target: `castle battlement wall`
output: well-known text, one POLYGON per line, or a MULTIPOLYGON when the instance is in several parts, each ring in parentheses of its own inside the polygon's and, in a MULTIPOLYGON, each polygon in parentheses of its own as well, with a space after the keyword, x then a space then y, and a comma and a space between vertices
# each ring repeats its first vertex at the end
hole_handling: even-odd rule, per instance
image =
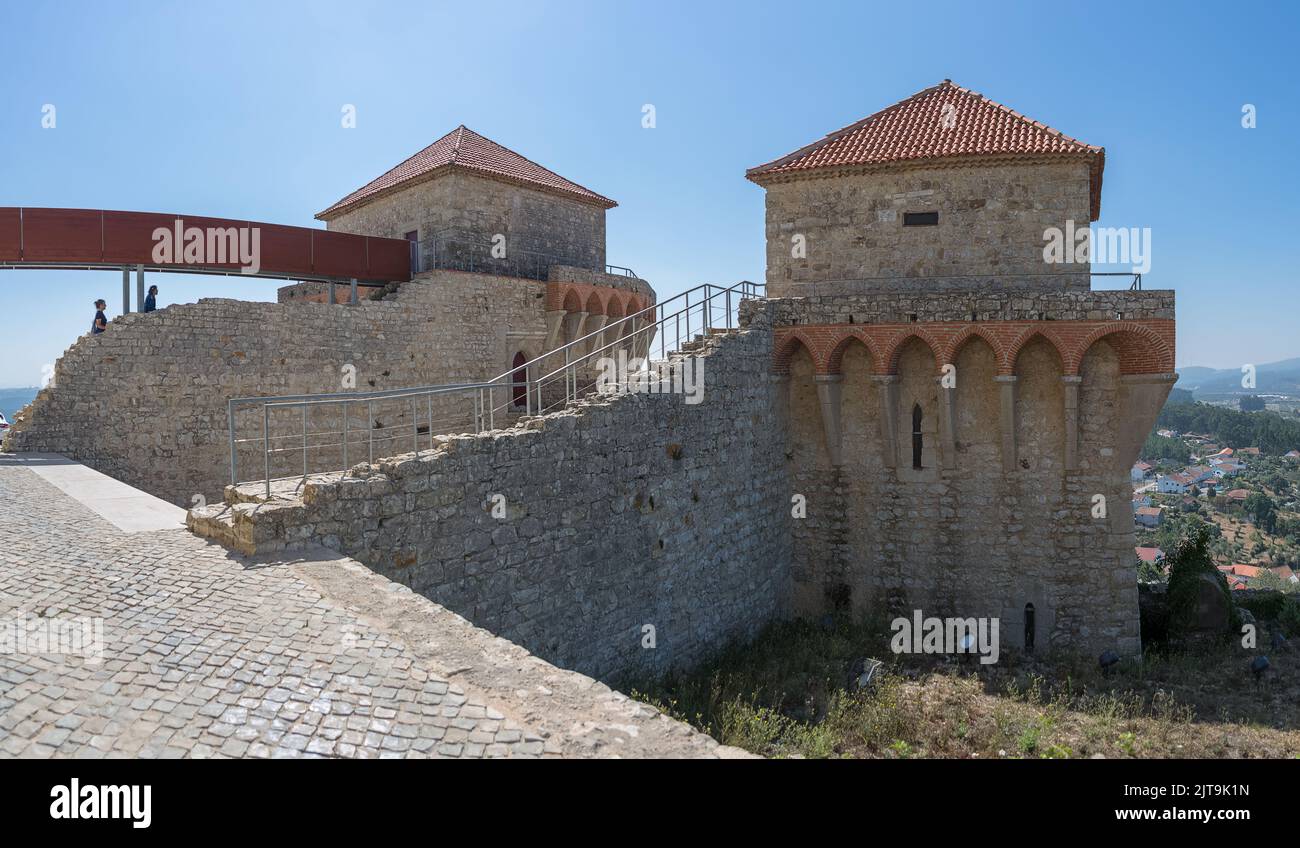
MULTIPOLYGON (((18 417, 6 442, 8 450, 59 452, 166 500, 189 507, 196 494, 215 502, 230 479, 226 400, 237 397, 382 390, 490 378, 509 370, 514 354, 541 355, 546 332, 544 282, 437 270, 419 276, 387 299, 343 307, 311 302, 273 303, 212 299, 114 318, 105 334, 80 337, 56 363, 54 379, 18 417), (344 384, 345 366, 354 368, 352 385, 344 384)), ((277 411, 272 417, 273 477, 301 473, 301 409, 277 411)), ((327 450, 320 445, 341 442, 342 414, 332 409, 309 421, 310 470, 342 468, 341 448, 327 450)), ((407 404, 378 407, 384 454, 409 450, 412 427, 407 404)), ((434 422, 453 422, 452 433, 471 423, 472 399, 456 399, 434 411, 434 422)), ((359 404, 350 411, 352 459, 366 458, 366 409, 359 404)), ((261 440, 238 445, 238 465, 260 478, 263 462, 261 440)), ((236 419, 240 438, 261 437, 261 411, 248 409, 236 419)))
POLYGON ((273 551, 295 543, 317 542, 356 557, 371 568, 558 665, 606 679, 634 671, 653 674, 690 666, 730 641, 747 639, 787 608, 790 545, 789 488, 782 459, 786 435, 771 423, 777 398, 770 374, 771 333, 759 324, 746 332, 710 339, 701 353, 703 400, 694 406, 675 394, 628 394, 591 398, 566 411, 530 420, 517 428, 439 439, 436 452, 395 457, 338 478, 308 483, 300 499, 191 511, 190 525, 198 532, 224 539, 247 552, 273 551), (653 628, 653 646, 646 642, 646 625, 653 628))

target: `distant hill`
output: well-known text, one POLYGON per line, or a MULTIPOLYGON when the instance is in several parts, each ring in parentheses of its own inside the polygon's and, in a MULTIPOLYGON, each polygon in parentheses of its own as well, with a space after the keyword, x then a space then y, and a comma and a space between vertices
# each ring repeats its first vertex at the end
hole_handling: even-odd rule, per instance
POLYGON ((1182 433, 1210 434, 1221 444, 1236 448, 1256 446, 1266 455, 1279 456, 1290 450, 1300 449, 1300 421, 1271 412, 1245 412, 1204 403, 1166 404, 1157 417, 1156 428, 1169 428, 1182 433))
POLYGON ((1178 369, 1179 379, 1176 385, 1181 389, 1194 390, 1198 396, 1214 394, 1244 394, 1277 393, 1300 396, 1300 357, 1277 362, 1262 364, 1256 363, 1256 386, 1252 389, 1245 389, 1241 383, 1243 376, 1241 369, 1217 369, 1195 366, 1186 367, 1178 369))

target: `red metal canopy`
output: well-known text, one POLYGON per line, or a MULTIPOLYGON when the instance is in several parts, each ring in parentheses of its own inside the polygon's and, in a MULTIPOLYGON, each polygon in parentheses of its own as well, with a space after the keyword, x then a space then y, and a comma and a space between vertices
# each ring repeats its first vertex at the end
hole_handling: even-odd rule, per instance
POLYGON ((405 240, 366 236, 308 228, 196 216, 100 210, 0 207, 0 267, 29 268, 116 268, 138 265, 150 270, 186 273, 214 273, 301 280, 398 282, 411 279, 410 243, 405 240), (171 262, 155 258, 156 232, 161 229, 175 234, 178 220, 184 230, 197 227, 206 234, 215 231, 244 230, 251 245, 251 230, 257 230, 259 262, 256 273, 247 273, 236 256, 227 256, 223 263, 205 255, 199 262, 185 262, 179 245, 171 262))

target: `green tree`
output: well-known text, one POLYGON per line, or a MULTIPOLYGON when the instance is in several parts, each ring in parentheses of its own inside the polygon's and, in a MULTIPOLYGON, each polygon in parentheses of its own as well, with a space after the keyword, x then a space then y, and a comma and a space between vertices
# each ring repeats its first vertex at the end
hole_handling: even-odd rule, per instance
POLYGON ((1170 633, 1175 636, 1184 635, 1194 626, 1202 582, 1208 579, 1216 583, 1223 594, 1230 614, 1223 636, 1227 636, 1238 628, 1240 620, 1235 608, 1231 591, 1223 574, 1216 569, 1209 551, 1210 539, 1208 528, 1203 525, 1193 529, 1177 543, 1172 553, 1167 554, 1165 561, 1169 571, 1168 597, 1170 617, 1170 633))
POLYGON ((1261 492, 1253 492, 1246 499, 1243 506, 1244 513, 1251 517, 1256 526, 1271 534, 1276 527, 1277 517, 1276 505, 1271 498, 1261 492))
POLYGON ((1279 456, 1293 449, 1300 449, 1300 421, 1295 417, 1284 417, 1278 413, 1265 411, 1245 412, 1198 403, 1166 404, 1158 415, 1156 429, 1170 428, 1182 432, 1209 433, 1233 448, 1258 446, 1264 455, 1279 456))

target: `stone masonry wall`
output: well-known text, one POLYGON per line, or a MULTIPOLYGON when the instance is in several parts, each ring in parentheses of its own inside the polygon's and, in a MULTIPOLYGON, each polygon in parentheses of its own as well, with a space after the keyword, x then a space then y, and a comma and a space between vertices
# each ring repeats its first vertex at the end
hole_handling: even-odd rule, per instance
POLYGON ((964 347, 957 360, 956 453, 946 457, 936 429, 940 413, 932 359, 921 345, 910 346, 900 359, 900 442, 896 468, 883 465, 879 386, 871 377, 870 357, 860 345, 847 352, 843 368, 842 465, 830 464, 810 362, 802 352, 790 365, 789 400, 792 487, 807 498, 808 518, 796 523, 792 574, 796 610, 811 615, 844 605, 856 610, 908 615, 916 608, 929 615, 1000 618, 1003 647, 1023 647, 1026 604, 1034 605, 1037 648, 1137 651, 1139 635, 1132 517, 1126 475, 1115 467, 1116 418, 1123 412, 1115 353, 1102 341, 1085 360, 1081 398, 1081 468, 1065 474, 1059 367, 1051 351, 1035 344, 1024 352, 1018 373, 1017 468, 1010 473, 1003 470, 995 364, 989 346, 978 339, 964 347), (923 469, 912 469, 910 412, 922 408, 923 469), (1103 495, 1109 515, 1094 516, 1095 495, 1103 495))
MULTIPOLYGON (((329 299, 330 283, 312 281, 297 283, 280 287, 277 291, 277 303, 307 302, 328 303, 329 299)), ((378 299, 387 293, 387 285, 374 286, 358 284, 357 289, 358 300, 378 299)), ((335 283, 334 288, 334 303, 339 304, 348 304, 351 299, 350 285, 345 283, 335 283)), ((388 284, 395 287, 399 284, 388 284)))
POLYGON ((602 207, 511 184, 454 171, 378 198, 330 219, 327 224, 329 230, 397 238, 418 230, 421 271, 437 267, 472 267, 545 279, 549 266, 557 264, 605 270, 605 211, 602 207), (488 252, 495 234, 505 235, 506 258, 494 259, 488 252))
MULTIPOLYGON (((1121 374, 1124 358, 1109 337, 1093 342, 1079 360, 1077 375, 1066 378, 1063 359, 1044 336, 1033 337, 1013 358, 1014 373, 1000 378, 1002 363, 985 337, 970 335, 943 364, 918 334, 902 343, 893 366, 881 367, 865 344, 852 340, 830 367, 823 352, 797 344, 777 370, 788 367, 782 410, 790 440, 787 456, 792 489, 806 498, 807 518, 793 521, 792 587, 795 610, 808 614, 842 607, 862 611, 1001 619, 1003 646, 1024 647, 1027 608, 1032 604, 1035 648, 1137 651, 1139 643, 1133 525, 1127 471, 1172 382, 1171 374, 1121 374), (1067 468, 1065 390, 1071 384, 1078 386, 1077 457, 1067 468), (1014 458, 1006 459, 1001 379, 1014 384, 1014 458), (896 391, 893 456, 882 415, 887 390, 896 391), (921 468, 913 468, 913 412, 919 412, 921 468), (953 389, 941 388, 939 365, 955 366, 953 389), (942 435, 945 416, 952 415, 952 447, 942 435), (839 404, 825 402, 832 385, 840 398, 839 404), (1105 513, 1097 513, 1098 495, 1104 498, 1105 513)), ((973 307, 981 321, 1001 320, 1076 321, 1109 319, 1171 321, 1173 292, 951 294, 792 298, 747 304, 741 321, 772 320, 779 340, 802 325, 915 324, 921 335, 929 323, 958 321, 973 307)))
POLYGON ((1134 320, 1175 319, 1175 293, 1171 290, 1109 290, 1074 292, 996 292, 990 291, 833 294, 822 292, 819 287, 810 287, 798 296, 775 299, 768 302, 753 301, 742 304, 742 314, 770 310, 774 326, 927 322, 1134 320))
POLYGON ((646 281, 638 277, 631 277, 621 274, 613 274, 598 270, 559 265, 549 268, 548 280, 552 283, 576 283, 584 286, 613 288, 629 292, 651 304, 655 298, 655 293, 646 281))
MULTIPOLYGON (((6 443, 9 450, 59 452, 171 502, 190 507, 196 494, 216 502, 230 476, 226 401, 231 397, 343 392, 343 366, 354 365, 356 392, 489 379, 510 370, 515 352, 538 356, 545 339, 545 282, 437 270, 421 275, 388 298, 347 307, 305 302, 280 304, 213 299, 115 318, 105 334, 79 338, 56 364, 54 380, 18 418, 6 443)), ((314 410, 309 420, 309 470, 342 469, 342 410, 314 410)), ((379 456, 410 450, 414 433, 409 402, 376 403, 375 430, 379 456)), ((272 476, 301 473, 301 410, 289 409, 272 414, 273 445, 284 449, 273 458, 272 476)), ((239 447, 241 480, 262 476, 261 415, 251 410, 238 416, 238 436, 260 440, 239 447)), ((469 430, 474 399, 457 395, 432 409, 433 433, 469 430)), ((353 405, 349 413, 349 463, 367 459, 369 421, 365 405, 353 405)), ((415 413, 423 442, 429 440, 429 406, 421 402, 415 413)))
POLYGON ((994 288, 1088 288, 1087 266, 1044 264, 1043 253, 1045 227, 1065 228, 1067 219, 1082 229, 1090 222, 1090 166, 1079 162, 968 167, 918 167, 777 182, 766 186, 767 279, 771 296, 800 295, 804 284, 838 282, 848 291, 906 290, 924 284, 927 290, 994 288), (903 226, 904 212, 938 212, 938 226, 903 226), (806 257, 794 257, 792 239, 799 234, 805 238, 806 257))
MULTIPOLYGON (((732 639, 746 639, 784 609, 790 552, 788 484, 782 460, 786 436, 772 419, 775 385, 770 377, 771 331, 758 324, 745 333, 711 339, 702 353, 704 392, 702 403, 688 406, 681 395, 630 394, 595 398, 513 429, 440 439, 437 453, 393 458, 342 479, 308 483, 301 501, 237 504, 226 511, 237 530, 258 551, 285 544, 318 542, 353 556, 377 571, 556 664, 605 679, 691 665, 732 639), (645 647, 646 625, 653 626, 656 648, 645 647)), ((202 533, 220 514, 214 507, 191 512, 191 526, 202 533)))

